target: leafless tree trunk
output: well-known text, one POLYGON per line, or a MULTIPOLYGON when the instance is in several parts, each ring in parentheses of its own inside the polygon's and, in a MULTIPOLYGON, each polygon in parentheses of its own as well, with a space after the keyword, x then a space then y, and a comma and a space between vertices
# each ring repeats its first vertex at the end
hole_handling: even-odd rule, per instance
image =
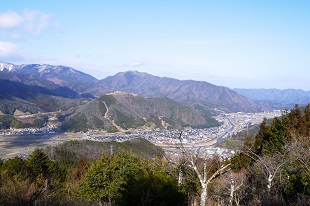
POLYGON ((237 195, 234 196, 234 201, 236 204, 238 206, 240 205, 240 197, 237 195))
POLYGON ((179 167, 178 180, 178 185, 180 186, 183 182, 183 170, 181 166, 179 167))
POLYGON ((212 163, 211 159, 207 157, 204 155, 203 157, 199 157, 200 153, 200 147, 195 153, 197 154, 188 154, 183 145, 182 140, 181 133, 179 137, 181 147, 180 148, 182 152, 184 159, 188 161, 189 163, 189 167, 191 167, 195 172, 199 180, 200 186, 201 186, 200 201, 200 206, 205 206, 208 195, 207 192, 208 186, 213 179, 222 174, 228 171, 229 169, 230 164, 227 164, 223 165, 214 172, 212 174, 211 171, 216 165, 212 163), (198 159, 201 159, 203 162, 203 166, 202 168, 198 168, 198 159))
POLYGON ((235 182, 233 178, 232 179, 232 175, 230 175, 230 192, 229 205, 232 206, 233 205, 233 201, 235 188, 235 182))
POLYGON ((240 199, 240 197, 236 198, 236 194, 235 192, 239 190, 243 185, 243 181, 244 177, 242 175, 238 174, 234 174, 234 176, 231 172, 230 177, 230 190, 229 205, 232 206, 235 199, 236 204, 239 205, 240 199), (239 181, 239 183, 236 187, 236 182, 237 184, 239 181), (238 198, 238 204, 236 201, 238 198))

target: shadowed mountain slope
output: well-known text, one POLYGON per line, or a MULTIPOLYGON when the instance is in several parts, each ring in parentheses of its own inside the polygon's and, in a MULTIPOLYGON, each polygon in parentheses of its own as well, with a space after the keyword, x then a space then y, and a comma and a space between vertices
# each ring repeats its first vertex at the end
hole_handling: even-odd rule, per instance
POLYGON ((6 80, 0 79, 0 112, 7 114, 13 114, 16 109, 18 109, 24 112, 37 113, 35 112, 41 111, 39 112, 56 111, 62 109, 68 109, 76 106, 86 101, 80 98, 83 97, 79 94, 66 87, 59 87, 51 90, 38 86, 27 85, 22 83, 6 80))

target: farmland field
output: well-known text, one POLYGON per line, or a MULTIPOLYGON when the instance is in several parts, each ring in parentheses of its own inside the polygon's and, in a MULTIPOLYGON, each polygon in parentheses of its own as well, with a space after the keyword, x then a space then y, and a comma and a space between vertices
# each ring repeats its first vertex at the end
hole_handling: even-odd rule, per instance
POLYGON ((18 155, 23 154, 29 154, 36 148, 41 148, 45 147, 49 145, 56 145, 65 141, 81 139, 82 138, 82 134, 73 133, 69 133, 67 134, 43 134, 21 135, 0 135, 0 158, 11 158, 18 155))

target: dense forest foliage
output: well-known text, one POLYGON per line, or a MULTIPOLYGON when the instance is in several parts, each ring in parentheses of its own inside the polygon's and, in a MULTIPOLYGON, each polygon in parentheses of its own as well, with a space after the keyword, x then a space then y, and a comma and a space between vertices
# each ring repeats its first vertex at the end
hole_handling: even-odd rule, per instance
POLYGON ((25 159, 18 157, 4 161, 0 161, 0 205, 103 205, 182 205, 186 199, 184 194, 178 190, 177 181, 174 176, 167 171, 167 164, 161 161, 157 154, 163 153, 161 149, 154 146, 146 140, 140 139, 136 139, 131 141, 122 143, 112 142, 107 143, 87 141, 73 141, 65 143, 53 148, 50 147, 45 150, 37 149, 29 156, 25 159))
POLYGON ((236 172, 243 172, 246 176, 246 182, 247 192, 243 193, 244 204, 249 201, 255 205, 310 205, 310 104, 308 104, 304 112, 297 105, 289 112, 284 112, 281 118, 275 117, 269 125, 265 118, 261 124, 259 131, 255 138, 248 137, 242 150, 235 156, 231 159, 232 165, 232 170, 236 172))
POLYGON ((150 145, 146 140, 138 139, 122 143, 112 142, 106 143, 87 141, 79 141, 69 142, 43 150, 37 149, 25 159, 17 157, 4 161, 0 161, 0 205, 200 205, 310 205, 310 104, 303 111, 297 106, 289 112, 285 112, 282 117, 274 118, 269 124, 265 119, 261 124, 258 133, 254 136, 248 136, 242 148, 230 159, 223 159, 215 155, 211 157, 204 154, 198 149, 194 154, 184 150, 180 142, 180 158, 173 161, 159 149, 150 145))

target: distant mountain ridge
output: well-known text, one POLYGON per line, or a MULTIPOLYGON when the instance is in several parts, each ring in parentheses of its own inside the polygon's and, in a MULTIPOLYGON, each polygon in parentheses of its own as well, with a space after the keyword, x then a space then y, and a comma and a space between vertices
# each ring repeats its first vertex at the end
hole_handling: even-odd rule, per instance
POLYGON ((136 71, 119 72, 116 75, 108 77, 95 83, 91 88, 86 91, 95 95, 98 96, 115 91, 122 91, 136 93, 146 97, 159 97, 164 96, 188 106, 200 108, 203 110, 212 110, 216 108, 221 110, 235 112, 240 111, 253 112, 262 109, 251 100, 228 88, 214 85, 207 82, 188 80, 183 81, 171 78, 154 76, 149 74, 136 71))
POLYGON ((67 66, 56 66, 45 64, 28 64, 16 65, 4 62, 0 62, 0 78, 24 83, 24 84, 35 85, 45 87, 50 89, 55 88, 60 86, 67 87, 77 92, 82 92, 93 84, 98 81, 98 80, 90 75, 84 73, 67 66))
POLYGON ((29 85, 34 85, 46 88, 50 90, 55 90, 59 88, 68 88, 79 94, 90 97, 93 95, 98 97, 111 92, 120 91, 139 94, 145 97, 166 97, 184 105, 197 109, 209 114, 213 114, 216 109, 222 110, 228 112, 252 112, 275 109, 282 109, 286 107, 290 107, 296 103, 303 105, 310 100, 308 93, 300 90, 298 96, 295 92, 279 92, 273 93, 262 91, 253 93, 236 89, 232 90, 226 87, 218 86, 203 81, 183 80, 179 80, 171 78, 154 76, 150 74, 134 71, 121 72, 101 80, 99 80, 89 75, 66 66, 56 66, 44 64, 28 64, 16 65, 8 63, 0 62, 0 79, 5 79, 29 85))
POLYGON ((307 105, 310 101, 310 91, 306 91, 299 89, 287 89, 283 90, 277 89, 234 89, 234 90, 242 95, 254 100, 262 100, 266 101, 279 103, 283 105, 283 107, 286 107, 291 108, 296 104, 303 105, 307 105))

